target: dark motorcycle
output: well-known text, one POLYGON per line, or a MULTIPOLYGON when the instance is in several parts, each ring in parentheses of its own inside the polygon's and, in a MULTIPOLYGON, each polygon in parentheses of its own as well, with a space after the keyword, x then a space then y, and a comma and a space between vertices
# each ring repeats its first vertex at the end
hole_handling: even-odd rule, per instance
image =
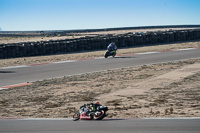
POLYGON ((116 54, 116 50, 110 51, 109 50, 105 53, 104 57, 107 58, 109 56, 113 56, 114 58, 116 54))
POLYGON ((95 105, 95 111, 88 111, 86 106, 84 105, 85 106, 81 106, 78 112, 73 115, 73 121, 76 121, 80 119, 81 120, 101 120, 108 115, 105 113, 109 110, 108 109, 106 106, 99 105, 95 105))

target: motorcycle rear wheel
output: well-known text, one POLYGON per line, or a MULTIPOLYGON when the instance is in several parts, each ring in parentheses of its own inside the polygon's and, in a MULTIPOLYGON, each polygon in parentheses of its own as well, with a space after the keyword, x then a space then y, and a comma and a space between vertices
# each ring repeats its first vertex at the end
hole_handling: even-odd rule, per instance
POLYGON ((102 110, 100 115, 99 116, 95 116, 95 114, 93 118, 95 120, 101 120, 106 116, 106 112, 105 112, 102 110))
POLYGON ((112 56, 115 57, 116 56, 116 52, 114 52, 112 56))

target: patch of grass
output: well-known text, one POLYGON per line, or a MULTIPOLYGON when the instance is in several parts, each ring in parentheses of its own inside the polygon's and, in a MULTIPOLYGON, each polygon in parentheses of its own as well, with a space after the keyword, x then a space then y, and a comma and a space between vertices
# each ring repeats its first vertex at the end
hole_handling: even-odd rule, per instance
POLYGON ((46 103, 44 106, 44 108, 55 108, 63 106, 62 105, 62 103, 61 102, 57 102, 53 103, 54 102, 48 102, 50 103, 46 103))
POLYGON ((164 87, 162 88, 151 88, 151 90, 159 91, 162 90, 169 90, 171 88, 164 87))
POLYGON ((145 99, 149 96, 147 95, 134 95, 134 98, 139 99, 145 99))
POLYGON ((164 111, 165 115, 168 115, 173 114, 174 110, 171 106, 170 108, 165 109, 165 113, 164 111))
POLYGON ((163 98, 159 98, 153 101, 158 104, 162 104, 167 103, 167 100, 163 98))
POLYGON ((101 90, 102 94, 110 93, 111 91, 111 89, 106 89, 102 91, 101 90))
POLYGON ((137 76, 136 75, 135 79, 145 79, 150 77, 154 75, 152 74, 142 74, 137 76))
POLYGON ((115 99, 117 100, 107 101, 107 105, 114 106, 119 106, 120 105, 121 99, 115 99))
POLYGON ((47 95, 43 96, 37 96, 30 99, 29 98, 30 101, 28 102, 33 102, 40 103, 46 101, 51 97, 53 96, 50 95, 47 95))
POLYGON ((9 104, 9 100, 5 99, 1 99, 0 102, 0 107, 1 105, 4 106, 8 106, 9 104))

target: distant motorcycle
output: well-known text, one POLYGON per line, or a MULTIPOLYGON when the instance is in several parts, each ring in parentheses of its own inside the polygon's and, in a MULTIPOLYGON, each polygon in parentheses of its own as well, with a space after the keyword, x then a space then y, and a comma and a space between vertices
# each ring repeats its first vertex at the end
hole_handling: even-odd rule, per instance
POLYGON ((104 57, 107 58, 109 57, 107 56, 110 56, 115 57, 116 53, 116 50, 109 51, 109 50, 105 53, 104 57))
POLYGON ((117 47, 114 42, 111 42, 107 47, 107 51, 104 56, 106 59, 108 56, 112 56, 115 57, 117 49, 117 47))
POLYGON ((90 110, 89 112, 88 108, 91 104, 88 104, 81 106, 78 112, 73 115, 73 121, 76 121, 80 119, 81 120, 101 120, 108 115, 105 113, 108 111, 108 107, 100 105, 101 104, 92 104, 93 105, 95 109, 92 111, 90 110))

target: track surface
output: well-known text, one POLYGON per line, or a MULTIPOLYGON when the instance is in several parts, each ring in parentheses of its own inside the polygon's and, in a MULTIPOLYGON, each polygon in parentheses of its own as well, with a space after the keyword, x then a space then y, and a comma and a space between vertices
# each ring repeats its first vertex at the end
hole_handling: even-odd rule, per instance
POLYGON ((22 132, 29 133, 91 133, 145 133, 195 133, 199 133, 200 129, 200 119, 134 119, 130 120, 116 119, 110 119, 99 121, 76 121, 76 122, 69 120, 50 120, 46 119, 48 120, 0 120, 0 132, 3 133, 17 133, 15 132, 24 133, 22 132))
POLYGON ((120 68, 124 67, 128 67, 132 66, 132 67, 141 65, 158 63, 163 62, 167 62, 177 60, 182 60, 192 58, 196 58, 200 57, 200 49, 187 49, 183 50, 179 50, 166 52, 153 52, 136 54, 128 56, 120 56, 120 57, 104 59, 105 58, 86 60, 81 61, 63 62, 46 64, 40 65, 20 66, 17 68, 8 68, 10 67, 4 68, 0 68, 0 88, 4 88, 1 86, 6 86, 16 84, 35 81, 45 79, 64 76, 77 74, 90 72, 99 71, 110 69, 120 68))

